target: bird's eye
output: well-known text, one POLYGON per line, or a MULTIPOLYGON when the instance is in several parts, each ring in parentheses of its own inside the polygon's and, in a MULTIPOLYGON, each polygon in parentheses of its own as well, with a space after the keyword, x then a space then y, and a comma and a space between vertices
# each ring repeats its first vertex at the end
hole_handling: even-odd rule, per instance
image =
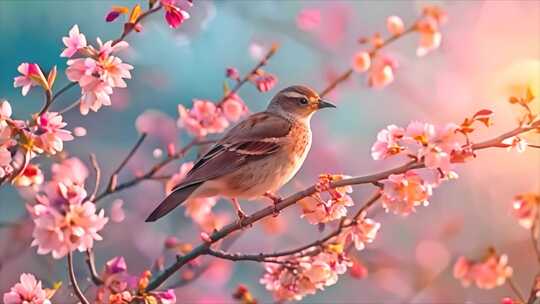
POLYGON ((303 97, 304 98, 301 98, 299 102, 301 103, 299 104, 306 105, 308 104, 308 102, 307 98, 303 97))

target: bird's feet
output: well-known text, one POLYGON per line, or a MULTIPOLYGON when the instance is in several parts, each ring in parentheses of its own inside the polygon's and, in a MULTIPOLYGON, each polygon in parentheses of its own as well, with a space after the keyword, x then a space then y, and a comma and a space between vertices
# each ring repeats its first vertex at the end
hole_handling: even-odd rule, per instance
POLYGON ((237 223, 243 228, 247 226, 251 226, 251 224, 247 224, 246 221, 247 216, 246 215, 241 208, 241 207, 237 199, 235 198, 231 198, 231 201, 235 210, 236 210, 238 218, 237 223))
POLYGON ((280 197, 275 195, 270 192, 267 192, 263 195, 271 200, 272 200, 274 209, 273 212, 273 216, 275 217, 279 215, 280 211, 278 208, 278 204, 284 200, 280 197))

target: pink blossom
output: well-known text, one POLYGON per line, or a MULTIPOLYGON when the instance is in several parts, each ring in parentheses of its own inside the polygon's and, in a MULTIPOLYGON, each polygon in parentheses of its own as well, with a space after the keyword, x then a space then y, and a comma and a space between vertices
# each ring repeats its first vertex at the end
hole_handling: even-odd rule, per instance
POLYGON ((188 12, 180 8, 176 0, 161 0, 161 3, 164 8, 165 12, 165 17, 167 22, 171 28, 176 28, 180 26, 184 21, 190 18, 190 16, 188 12))
POLYGON ((239 120, 242 116, 248 113, 247 107, 241 98, 236 94, 232 94, 229 98, 225 100, 221 106, 224 116, 230 121, 235 122, 239 120))
POLYGON ((47 112, 36 118, 37 133, 38 135, 38 140, 37 147, 45 152, 53 155, 63 150, 63 142, 73 140, 72 132, 62 129, 68 124, 63 121, 62 116, 56 112, 47 112))
POLYGON ((36 86, 38 85, 46 87, 47 86, 47 82, 38 64, 32 63, 23 63, 18 66, 18 71, 23 75, 14 78, 14 84, 13 84, 15 88, 22 87, 22 95, 25 97, 32 86, 36 86))
POLYGON ((480 261, 473 261, 461 256, 454 266, 454 277, 462 282, 463 286, 467 287, 474 282, 477 287, 483 289, 491 289, 503 285, 506 281, 506 279, 512 276, 513 270, 508 264, 508 257, 505 255, 498 255, 491 249, 487 256, 480 261))
POLYGON ((108 41, 104 43, 98 37, 98 50, 92 46, 85 47, 86 51, 90 57, 73 59, 68 60, 68 66, 66 73, 69 80, 79 83, 82 93, 80 100, 80 110, 83 115, 88 114, 89 110, 97 111, 103 106, 111 106, 111 101, 110 96, 113 92, 113 88, 119 87, 122 88, 126 87, 126 83, 124 79, 130 79, 133 66, 122 62, 121 58, 111 55, 128 47, 128 43, 124 41, 119 42, 113 45, 113 41, 108 41))
POLYGON ((163 291, 153 292, 153 295, 158 299, 160 304, 175 304, 176 302, 176 296, 173 289, 168 289, 167 291, 163 291))
POLYGON ((119 223, 125 220, 125 213, 123 207, 123 200, 119 199, 117 199, 113 201, 110 212, 110 216, 112 221, 116 223, 119 223))
POLYGON ((79 158, 75 157, 71 157, 63 160, 59 163, 52 164, 51 169, 53 176, 53 180, 66 185, 83 185, 89 173, 86 166, 79 158))
POLYGON ((12 109, 10 103, 6 100, 0 100, 0 121, 5 120, 11 117, 12 113, 12 109))
POLYGON ((73 56, 78 50, 87 46, 87 43, 85 35, 79 32, 78 24, 77 26, 76 24, 70 29, 68 37, 63 37, 62 40, 66 47, 60 55, 61 57, 65 57, 69 58, 73 56))
POLYGON ((363 51, 356 53, 353 58, 353 62, 352 66, 353 70, 359 73, 362 73, 366 71, 370 68, 371 62, 371 57, 369 53, 364 51, 363 51))
POLYGON ((518 219, 520 225, 527 229, 532 229, 533 226, 538 217, 540 210, 540 195, 537 193, 523 193, 515 196, 512 204, 514 216, 518 219))
POLYGON ((110 275, 111 274, 115 274, 127 271, 127 265, 123 256, 117 256, 106 262, 105 267, 105 273, 110 275))
POLYGON ((376 59, 371 65, 368 76, 368 86, 376 88, 380 88, 384 87, 394 81, 394 71, 397 67, 397 62, 392 59, 388 57, 382 57, 376 59))
POLYGON ((203 137, 209 134, 220 133, 228 127, 229 123, 222 113, 221 109, 217 107, 214 103, 204 100, 194 99, 193 108, 189 110, 182 105, 178 105, 179 116, 178 126, 184 128, 193 135, 199 137, 203 137))
POLYGON ((363 250, 366 243, 371 243, 373 242, 380 227, 380 223, 376 222, 373 220, 365 217, 365 211, 352 225, 350 228, 346 228, 345 232, 340 235, 340 238, 344 239, 344 241, 351 241, 354 245, 357 250, 363 250))
POLYGON ((13 171, 13 169, 11 165, 12 158, 11 156, 11 152, 5 147, 0 146, 0 178, 1 178, 9 174, 13 171))
POLYGON ((402 20, 399 16, 391 16, 387 18, 386 23, 387 28, 388 32, 392 34, 393 35, 399 35, 403 33, 405 29, 404 24, 402 20))
POLYGON ((352 198, 347 194, 352 192, 352 187, 349 186, 345 187, 330 188, 330 183, 334 181, 338 181, 347 177, 343 175, 320 174, 316 187, 317 192, 300 200, 299 205, 302 209, 302 213, 301 217, 305 218, 312 224, 326 223, 346 216, 347 212, 347 208, 354 205, 352 198), (323 199, 321 192, 325 192, 329 199, 323 199))
POLYGON ((45 189, 45 193, 36 196, 38 203, 28 207, 35 225, 33 233, 34 239, 31 246, 38 246, 37 254, 45 254, 52 253, 53 258, 57 259, 61 258, 71 251, 78 250, 82 252, 93 247, 93 241, 102 239, 98 233, 104 226, 108 220, 104 215, 103 209, 97 213, 95 205, 91 202, 82 200, 87 196, 85 189, 77 185, 67 186, 61 183, 50 182, 45 189))
POLYGON ((303 8, 298 14, 296 19, 296 23, 299 29, 303 30, 304 31, 309 31, 313 30, 319 26, 321 21, 321 13, 319 9, 309 8, 303 8))
POLYGON ((33 274, 23 273, 20 276, 20 282, 15 284, 10 290, 9 292, 4 293, 3 298, 3 304, 51 304, 51 301, 47 297, 47 292, 42 288, 41 281, 38 281, 33 274))
POLYGON ((442 39, 442 35, 438 29, 438 25, 437 21, 433 18, 428 16, 424 18, 418 22, 416 28, 420 35, 419 46, 417 49, 417 56, 424 56, 431 51, 436 49, 440 46, 442 39))
MULTIPOLYGON (((42 172, 38 165, 32 164, 28 164, 24 169, 22 173, 14 180, 15 185, 22 187, 27 187, 37 185, 41 185, 44 181, 44 177, 42 172)), ((2 162, 0 159, 0 166, 2 166, 2 162)))
POLYGON ((429 204, 428 199, 431 194, 432 190, 430 186, 425 184, 421 177, 412 171, 408 171, 404 174, 393 174, 389 176, 387 180, 383 181, 382 204, 386 211, 390 211, 396 214, 407 215, 415 210, 416 206, 424 205, 425 206, 429 204))
POLYGON ((526 149, 528 145, 527 141, 524 139, 518 136, 515 136, 507 138, 501 142, 509 147, 506 148, 509 150, 515 149, 518 153, 523 153, 526 149))
POLYGON ((276 301, 281 301, 300 300, 307 295, 314 294, 317 290, 321 290, 336 283, 338 279, 338 275, 346 272, 347 268, 352 266, 350 260, 346 258, 344 254, 337 252, 328 252, 324 251, 314 256, 294 257, 286 257, 283 259, 297 266, 284 267, 283 265, 267 263, 265 267, 266 272, 260 280, 267 290, 271 291, 276 301))
POLYGON ((233 67, 230 67, 226 69, 226 77, 231 79, 234 80, 238 80, 240 79, 240 75, 239 70, 233 67))
POLYGON ((276 76, 272 74, 268 73, 263 73, 265 74, 257 76, 251 81, 253 81, 257 88, 260 92, 266 92, 270 90, 276 85, 278 80, 276 76))
POLYGON ((377 135, 377 140, 374 144, 371 149, 371 154, 374 160, 379 160, 384 159, 397 154, 401 152, 404 148, 399 144, 399 140, 404 136, 405 130, 395 125, 390 125, 385 129, 381 130, 377 135))

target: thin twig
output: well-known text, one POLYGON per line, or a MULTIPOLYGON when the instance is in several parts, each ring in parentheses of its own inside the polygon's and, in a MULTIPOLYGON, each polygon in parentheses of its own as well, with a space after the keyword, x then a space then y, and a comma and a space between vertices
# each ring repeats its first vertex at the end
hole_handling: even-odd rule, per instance
POLYGON ((101 171, 96 157, 94 153, 90 153, 90 160, 95 173, 95 182, 94 189, 89 197, 89 201, 94 202, 94 200, 98 192, 101 179, 101 171))
POLYGON ((116 186, 117 180, 118 175, 120 172, 134 155, 141 145, 147 136, 147 134, 146 133, 142 133, 136 143, 127 155, 115 170, 112 172, 107 188, 108 191, 114 191, 116 186))
POLYGON ((96 285, 98 286, 103 284, 104 282, 102 278, 99 275, 96 269, 95 262, 95 260, 93 252, 90 248, 86 252, 86 256, 85 261, 87 265, 90 272, 92 282, 96 285))
MULTIPOLYGON (((537 301, 538 297, 538 293, 540 292, 539 287, 540 289, 540 273, 538 273, 534 278, 532 286, 530 292, 529 297, 526 303, 528 304, 533 304, 537 301)), ((525 302, 526 301, 522 300, 523 303, 525 303, 525 302)))
POLYGON ((518 298, 522 303, 525 303, 525 299, 523 295, 517 286, 514 282, 510 276, 508 279, 507 277, 507 282, 509 287, 511 288, 513 292, 518 298))
MULTIPOLYGON (((373 47, 368 53, 370 56, 370 58, 374 58, 377 54, 379 50, 387 46, 393 42, 406 35, 415 31, 417 27, 417 20, 413 25, 400 34, 391 36, 385 40, 380 44, 373 47)), ((349 68, 341 74, 334 80, 324 89, 322 91, 319 95, 323 97, 332 91, 340 84, 345 81, 349 79, 353 72, 353 68, 349 68)))
POLYGON ((76 277, 74 272, 73 263, 72 253, 70 250, 67 255, 67 259, 69 278, 72 286, 75 293, 75 294, 81 303, 86 304, 90 304, 90 303, 86 298, 82 292, 77 282, 76 277))
POLYGON ((49 89, 45 89, 45 103, 43 107, 38 114, 38 117, 44 114, 49 108, 52 104, 53 99, 52 95, 52 91, 49 89))
MULTIPOLYGON (((273 215, 276 211, 280 211, 295 204, 299 200, 316 192, 315 185, 289 196, 273 206, 262 209, 247 217, 241 222, 232 223, 226 226, 210 235, 210 242, 205 242, 196 247, 186 254, 178 258, 177 261, 155 277, 150 283, 146 289, 147 292, 157 288, 180 268, 191 261, 202 255, 208 254, 211 245, 227 237, 232 233, 243 229, 262 219, 273 215)), ((386 179, 390 174, 400 174, 415 169, 424 168, 424 164, 416 161, 410 162, 398 167, 374 174, 344 179, 330 184, 331 188, 372 183, 386 179)), ((470 149, 479 150, 492 147, 498 147, 504 139, 532 130, 540 126, 540 119, 527 127, 519 127, 509 132, 489 140, 472 145, 470 149)))
POLYGON ((122 41, 135 29, 136 25, 143 21, 143 19, 147 18, 150 15, 158 11, 162 8, 162 4, 158 4, 155 8, 150 9, 144 13, 137 19, 135 23, 129 26, 124 26, 124 29, 120 36, 120 37, 113 41, 112 46, 113 44, 113 46, 122 41))

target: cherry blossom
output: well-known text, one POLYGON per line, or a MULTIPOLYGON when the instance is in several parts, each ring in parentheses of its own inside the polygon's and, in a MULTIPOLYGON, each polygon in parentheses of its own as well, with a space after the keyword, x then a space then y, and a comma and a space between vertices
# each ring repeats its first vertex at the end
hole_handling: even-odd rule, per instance
POLYGON ((404 24, 402 20, 399 16, 391 16, 387 18, 386 23, 387 28, 388 32, 392 34, 393 35, 399 35, 403 33, 405 29, 404 24))
POLYGON ((394 78, 394 71, 397 67, 397 63, 398 62, 387 56, 380 56, 371 62, 371 66, 369 70, 368 77, 368 86, 376 88, 380 88, 384 87, 393 82, 394 78))
POLYGON ((25 273, 20 274, 20 282, 16 283, 10 290, 9 292, 4 293, 3 298, 3 304, 50 304, 52 303, 49 298, 46 290, 42 288, 41 281, 37 280, 33 274, 25 273))
POLYGON ((77 185, 82 186, 89 174, 88 170, 86 166, 79 158, 75 157, 71 157, 63 160, 59 163, 55 163, 51 165, 52 179, 57 182, 62 183, 66 185, 77 185))
POLYGON ((361 73, 365 72, 370 68, 371 62, 371 57, 369 53, 364 51, 363 51, 356 53, 353 58, 353 62, 352 66, 353 70, 359 73, 361 73))
POLYGON ((526 149, 528 145, 527 141, 524 139, 518 136, 514 136, 512 137, 507 138, 501 142, 509 147, 506 149, 510 150, 514 149, 519 153, 523 153, 526 149))
POLYGON ((53 258, 60 259, 68 253, 75 250, 84 251, 93 247, 93 241, 102 239, 98 232, 102 229, 108 220, 104 215, 104 209, 97 212, 96 207, 92 202, 84 201, 87 195, 83 187, 76 185, 67 186, 61 183, 49 182, 45 187, 42 193, 36 195, 37 204, 28 207, 34 223, 33 239, 32 246, 38 246, 37 254, 45 254, 52 253, 53 258))
POLYGON ((537 221, 540 210, 540 194, 536 193, 523 193, 515 196, 512 204, 514 216, 518 219, 520 225, 527 229, 531 229, 535 225, 539 224, 537 221))
POLYGON ((435 6, 426 6, 423 10, 423 15, 422 19, 417 22, 416 27, 416 31, 418 31, 420 35, 419 46, 417 49, 417 56, 424 56, 431 51, 436 49, 440 46, 442 39, 442 35, 439 30, 440 25, 444 24, 446 21, 446 14, 439 8, 435 6))
POLYGON ((230 97, 225 100, 221 106, 224 115, 229 121, 234 122, 238 121, 241 117, 245 115, 249 112, 247 107, 242 99, 236 94, 232 94, 230 97))
MULTIPOLYGON (((160 0, 161 4, 165 10, 165 17, 167 22, 171 28, 176 28, 180 26, 184 21, 190 18, 190 16, 188 12, 180 7, 179 2, 181 1, 175 0, 160 0)), ((187 1, 184 3, 192 3, 187 1)))
POLYGON ((339 238, 343 239, 344 242, 351 241, 354 245, 357 250, 362 250, 365 248, 365 244, 373 242, 380 227, 380 223, 368 218, 365 218, 366 214, 364 211, 356 221, 350 227, 346 228, 344 232, 340 234, 339 238))
POLYGON ((352 198, 347 194, 352 192, 351 186, 345 187, 330 188, 329 186, 331 182, 341 180, 347 177, 342 175, 321 174, 316 187, 318 191, 314 194, 306 197, 297 202, 302 209, 302 217, 307 219, 312 224, 324 223, 344 217, 347 213, 347 208, 354 205, 352 198), (321 192, 325 192, 330 198, 327 200, 323 199, 321 192))
POLYGON ((371 149, 371 155, 374 160, 378 160, 385 159, 393 155, 400 153, 404 148, 399 144, 399 140, 405 135, 405 130, 395 125, 390 125, 385 129, 381 130, 377 135, 377 140, 374 144, 371 149))
POLYGON ((14 82, 13 84, 15 88, 22 87, 22 95, 26 96, 32 86, 42 86, 46 88, 48 87, 47 81, 40 68, 38 64, 34 63, 23 63, 18 66, 18 71, 23 75, 14 78, 14 82))
POLYGON ((270 90, 276 85, 278 80, 276 76, 272 74, 264 72, 262 75, 255 76, 252 80, 252 81, 260 92, 266 92, 270 90))
POLYGON ((507 265, 508 263, 508 257, 505 255, 498 255, 492 250, 490 250, 487 256, 481 261, 476 261, 470 260, 464 257, 460 257, 454 266, 454 277, 459 280, 461 280, 463 286, 468 287, 474 282, 477 287, 483 289, 491 289, 503 285, 506 281, 506 279, 512 276, 513 271, 511 267, 507 265))
POLYGON ((426 206, 429 204, 428 199, 431 195, 432 191, 432 187, 424 182, 419 175, 412 171, 408 171, 404 174, 393 174, 383 181, 382 204, 386 211, 392 212, 396 214, 407 215, 414 211, 416 207, 421 205, 426 206))
POLYGON ((36 118, 37 136, 37 147, 45 152, 53 155, 63 150, 63 142, 73 140, 73 137, 70 131, 62 129, 67 125, 60 114, 56 112, 47 112, 36 118))
MULTIPOLYGON (((21 174, 14 179, 14 184, 21 187, 27 187, 41 185, 44 181, 44 176, 42 171, 38 165, 32 164, 28 164, 24 169, 21 174)), ((1 167, 1 160, 0 165, 1 167)))
POLYGON ((77 23, 70 29, 68 37, 63 37, 62 40, 66 47, 59 56, 64 57, 71 58, 78 50, 87 46, 87 43, 85 35, 79 32, 79 29, 77 23))
POLYGON ((179 118, 178 122, 178 126, 186 129, 186 131, 195 136, 200 137, 204 137, 209 134, 219 133, 225 130, 229 126, 229 122, 223 115, 222 110, 213 103, 206 100, 194 99, 193 108, 188 110, 182 105, 178 105, 179 118))
POLYGON ((298 14, 296 19, 296 23, 299 29, 303 30, 304 31, 310 31, 315 29, 320 25, 321 19, 321 12, 319 9, 311 8, 303 8, 298 14))
POLYGON ((113 94, 113 88, 125 88, 127 85, 124 79, 130 79, 133 66, 125 63, 118 57, 113 55, 118 52, 129 47, 128 42, 122 41, 113 44, 113 41, 106 41, 104 44, 98 37, 97 42, 97 48, 91 45, 86 46, 80 49, 80 53, 86 56, 81 58, 69 59, 67 63, 68 67, 66 71, 66 75, 70 81, 78 82, 81 88, 80 109, 81 114, 86 115, 90 110, 97 111, 103 106, 110 106, 111 102, 110 95, 113 94))

